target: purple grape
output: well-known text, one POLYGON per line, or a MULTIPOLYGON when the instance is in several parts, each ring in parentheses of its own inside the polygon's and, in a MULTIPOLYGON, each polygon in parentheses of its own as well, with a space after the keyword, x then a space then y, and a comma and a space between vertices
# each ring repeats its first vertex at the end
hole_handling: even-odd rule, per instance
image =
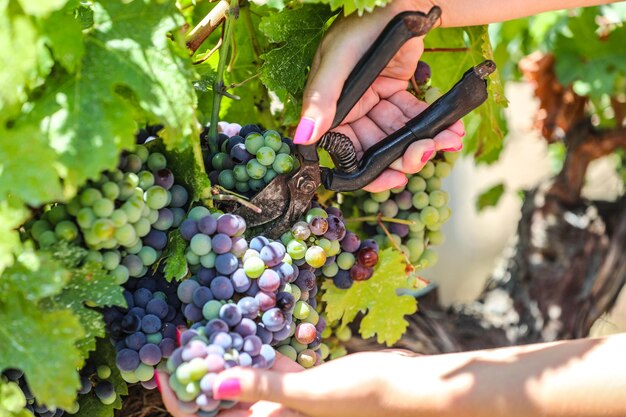
POLYGON ((270 242, 268 239, 262 236, 257 236, 259 237, 254 237, 250 242, 249 246, 250 248, 255 250, 260 253, 260 252, 264 246, 268 245, 270 242))
POLYGON ((261 348, 260 352, 260 356, 262 356, 265 360, 267 364, 267 367, 271 367, 274 363, 276 357, 276 353, 274 349, 270 346, 268 345, 263 345, 261 348))
POLYGON ((276 297, 276 306, 284 311, 289 311, 293 310, 296 301, 294 296, 290 293, 286 292, 279 292, 276 297))
POLYGON ((210 337, 213 333, 220 332, 226 332, 230 329, 227 323, 220 319, 212 319, 206 324, 205 328, 205 332, 208 337, 210 337))
POLYGON ((173 225, 174 219, 174 215, 172 211, 168 208, 163 208, 158 211, 158 217, 156 222, 151 226, 156 229, 163 231, 167 231, 173 225))
POLYGON ((273 337, 272 332, 266 329, 263 323, 259 323, 257 326, 257 331, 256 336, 258 336, 261 340, 263 344, 269 344, 272 340, 273 337))
POLYGON ((200 286, 194 290, 192 298, 193 304, 197 307, 201 309, 207 302, 214 299, 213 295, 210 289, 204 286, 200 286))
POLYGON ((314 217, 309 223, 309 227, 312 233, 317 236, 321 236, 325 234, 327 232, 328 228, 328 220, 324 218, 320 217, 314 217))
POLYGON ((252 357, 256 356, 260 353, 263 343, 260 337, 256 335, 252 335, 244 338, 243 351, 247 353, 252 357))
POLYGON ((162 323, 160 319, 156 315, 148 314, 141 319, 141 325, 143 333, 155 333, 159 331, 161 327, 162 323))
POLYGON ((245 164, 249 161, 255 157, 249 153, 246 149, 244 143, 238 143, 240 144, 235 144, 232 148, 229 153, 231 159, 237 164, 245 164))
POLYGON ((416 69, 414 73, 415 81, 418 85, 423 85, 427 83, 430 79, 432 75, 431 68, 426 62, 422 61, 418 61, 416 69))
POLYGON ((336 207, 330 206, 324 211, 326 211, 328 215, 332 215, 343 219, 343 214, 340 209, 336 207))
POLYGON ((138 351, 146 344, 146 337, 144 333, 139 331, 129 335, 124 339, 126 346, 131 349, 138 351))
POLYGON ((248 296, 240 299, 237 304, 242 312, 243 317, 253 319, 257 317, 260 309, 258 301, 253 297, 248 296))
POLYGON ((219 312, 219 318, 225 322, 231 327, 233 327, 240 323, 242 319, 242 313, 239 307, 235 304, 224 304, 221 308, 219 312))
POLYGON ((271 308, 264 313, 262 317, 262 321, 265 326, 268 330, 273 332, 279 330, 283 328, 286 322, 285 313, 281 309, 277 308, 271 308))
POLYGON ((286 283, 290 283, 294 281, 297 276, 296 269, 291 265, 286 263, 282 263, 273 269, 278 273, 278 274, 282 281, 286 283))
POLYGON ((341 240, 345 237, 346 233, 346 229, 344 224, 342 220, 336 216, 330 215, 327 219, 328 223, 328 230, 324 233, 324 237, 330 240, 341 240))
MULTIPOLYGON (((105 380, 101 380, 95 385, 94 390, 95 393, 98 398, 104 400, 111 397, 115 392, 113 384, 109 381, 105 380)), ((63 415, 65 413, 58 414, 59 410, 55 410, 57 411, 50 416, 53 417, 58 417, 63 415)), ((41 417, 45 417, 45 414, 42 414, 41 417)))
POLYGON ((348 231, 345 235, 341 242, 341 248, 346 252, 356 252, 360 248, 361 242, 360 238, 354 233, 348 231))
POLYGON ((250 280, 245 273, 243 269, 239 268, 231 276, 231 280, 234 288, 236 292, 240 293, 244 293, 250 288, 251 284, 250 280))
POLYGON ((210 235, 214 234, 217 229, 217 221, 212 215, 208 215, 201 218, 197 221, 197 227, 200 232, 205 234, 210 235))
POLYGON ((184 309, 183 312, 185 318, 189 321, 193 323, 199 322, 203 319, 202 310, 202 309, 193 304, 187 304, 184 309))
POLYGON ((263 369, 267 368, 267 363, 264 357, 258 355, 253 358, 252 365, 253 368, 258 368, 263 369))
POLYGON ((172 354, 176 348, 176 342, 174 339, 170 338, 165 338, 159 343, 159 347, 161 351, 162 357, 167 358, 169 358, 172 354))
POLYGON ((140 363, 139 355, 136 351, 129 349, 123 349, 117 353, 116 358, 116 364, 119 369, 126 372, 131 372, 136 370, 140 363))
POLYGON ((182 349, 181 357, 183 361, 188 362, 196 358, 205 358, 207 355, 206 348, 206 344, 201 340, 191 340, 188 344, 184 345, 182 349))
POLYGON ((244 337, 256 334, 257 327, 255 321, 249 318, 243 317, 239 324, 235 327, 235 331, 244 337))
POLYGON ((248 244, 245 238, 243 237, 235 237, 231 239, 232 245, 230 250, 232 254, 239 258, 243 257, 243 256, 248 248, 248 244))
POLYGON ((170 322, 166 322, 162 327, 162 333, 164 338, 170 338, 175 340, 177 337, 177 331, 176 326, 172 323, 170 322))
POLYGON ((239 362, 240 366, 245 367, 250 367, 252 364, 252 358, 248 353, 244 352, 243 352, 239 354, 239 362))
POLYGON ((267 292, 274 292, 279 288, 281 284, 281 280, 278 274, 274 270, 270 269, 266 269, 258 279, 258 285, 261 290, 267 292))
POLYGON ((333 282, 336 287, 340 289, 347 289, 351 287, 353 283, 353 279, 350 276, 350 275, 349 271, 343 270, 340 269, 337 273, 333 278, 333 282))
POLYGON ((144 309, 140 307, 134 307, 130 309, 127 314, 131 314, 135 315, 140 318, 142 318, 144 317, 146 313, 145 309, 144 309))
POLYGON ((232 344, 233 340, 229 333, 223 332, 217 332, 212 335, 211 334, 210 343, 220 346, 226 350, 232 347, 232 344))
POLYGON ((245 138, 245 137, 251 133, 261 133, 262 131, 260 127, 258 125, 254 124, 247 124, 249 125, 244 125, 241 129, 239 133, 239 135, 245 138))
MULTIPOLYGON (((217 355, 213 354, 211 354, 206 357, 205 362, 207 366, 209 372, 220 372, 225 369, 224 368, 225 362, 222 356, 217 355)), ((229 335, 226 333, 222 333, 224 334, 229 335)))
POLYGON ((405 224, 393 223, 392 223, 388 226, 389 228, 389 232, 397 235, 401 238, 402 238, 406 237, 409 233, 409 226, 405 224))
POLYGON ((212 237, 212 245, 213 251, 217 254, 223 254, 229 252, 232 246, 232 240, 227 234, 219 233, 212 237))
POLYGON ((142 319, 137 316, 133 314, 128 314, 121 320, 121 327, 124 332, 128 334, 135 333, 141 329, 141 325, 142 319))
POLYGON ((374 249, 375 252, 379 252, 379 246, 377 242, 372 239, 367 239, 362 242, 361 245, 360 249, 367 248, 365 247, 369 248, 374 249))
POLYGON ((230 237, 235 236, 239 229, 239 219, 235 215, 229 214, 224 214, 217 219, 217 232, 225 234, 230 237))
POLYGON ((278 331, 273 333, 273 339, 272 343, 279 342, 283 341, 289 337, 292 329, 293 323, 287 322, 283 328, 278 331))
POLYGON ((214 354, 222 356, 225 354, 225 351, 223 347, 217 345, 211 344, 210 344, 206 346, 206 350, 207 354, 214 354))
POLYGON ((239 144, 243 144, 246 140, 244 138, 238 135, 233 135, 235 136, 231 136, 227 142, 226 147, 226 152, 230 152, 235 145, 239 144))
POLYGON ((196 273, 197 278, 199 283, 205 286, 211 285, 210 284, 210 283, 216 275, 215 269, 211 268, 212 269, 201 267, 196 273))
POLYGON ((155 366, 161 361, 162 357, 161 349, 155 344, 150 343, 145 345, 140 349, 139 354, 140 360, 147 365, 151 366, 155 366))
POLYGON ((143 308, 145 308, 150 300, 152 300, 153 297, 152 292, 144 288, 139 288, 134 292, 133 297, 135 306, 143 308))
POLYGON ((180 345, 183 346, 187 345, 192 339, 198 336, 198 332, 196 330, 192 329, 188 329, 188 330, 183 331, 180 336, 180 345))
POLYGON ((190 241, 198 232, 198 225, 195 219, 186 219, 181 224, 179 229, 182 236, 186 241, 190 241))
POLYGON ((261 291, 254 296, 260 306, 260 311, 266 311, 274 307, 276 303, 276 297, 274 293, 269 293, 261 291))
POLYGON ((227 276, 231 274, 236 271, 239 265, 239 262, 236 256, 231 253, 225 253, 217 256, 215 262, 215 268, 217 272, 223 275, 227 276))
POLYGON ((261 259, 263 260, 268 267, 273 267, 281 263, 285 256, 286 252, 284 245, 279 242, 272 242, 262 248, 260 252, 261 259))
POLYGON ((298 287, 302 290, 306 290, 311 291, 316 285, 316 278, 314 273, 307 269, 308 270, 301 270, 295 282, 298 287))
POLYGON ((155 184, 162 187, 168 191, 174 184, 174 176, 171 170, 167 168, 163 168, 153 173, 154 175, 155 184))
POLYGON ((157 250, 163 250, 167 245, 167 234, 163 231, 157 230, 152 228, 147 235, 142 238, 144 245, 149 246, 157 250))
POLYGON ((146 312, 150 314, 154 314, 162 320, 167 316, 168 312, 168 304, 164 300, 160 299, 153 299, 148 302, 146 308, 146 312))
POLYGON ((184 206, 187 202, 188 198, 188 193, 186 189, 180 185, 176 184, 171 187, 170 191, 171 197, 170 207, 180 208, 184 206))
POLYGON ((243 345, 243 337, 239 334, 235 332, 230 332, 229 335, 231 336, 232 342, 232 348, 238 351, 240 351, 243 345))
POLYGON ((404 190, 395 196, 395 201, 398 206, 399 209, 404 211, 412 209, 412 194, 409 190, 404 190))
POLYGON ((213 387, 215 380, 216 382, 217 374, 213 373, 206 373, 208 374, 204 375, 200 381, 200 387, 202 391, 203 392, 210 395, 211 397, 213 394, 213 387))
POLYGON ((199 283, 196 281, 191 279, 187 279, 180 284, 177 290, 178 299, 184 303, 188 304, 192 303, 193 299, 193 294, 196 289, 200 287, 199 283))
POLYGON ((223 276, 218 276, 213 279, 210 285, 210 288, 215 298, 219 300, 227 300, 231 298, 234 293, 234 289, 232 284, 229 279, 223 276))

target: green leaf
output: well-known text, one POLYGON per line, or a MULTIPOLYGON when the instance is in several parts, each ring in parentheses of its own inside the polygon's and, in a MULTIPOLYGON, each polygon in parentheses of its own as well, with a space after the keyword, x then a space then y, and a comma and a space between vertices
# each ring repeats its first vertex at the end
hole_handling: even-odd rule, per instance
POLYGON ((333 285, 332 280, 327 280, 321 285, 324 292, 322 299, 326 304, 326 314, 330 322, 341 320, 341 325, 345 326, 353 321, 360 311, 364 314, 359 330, 362 337, 367 338, 377 335, 377 343, 385 343, 390 346, 400 339, 408 326, 404 316, 415 312, 417 308, 416 299, 408 295, 398 295, 397 290, 401 288, 408 288, 405 258, 396 250, 389 248, 380 252, 379 262, 372 277, 368 281, 354 282, 351 288, 345 290, 339 289, 333 285))
POLYGON ((124 306, 123 288, 115 283, 114 279, 98 264, 93 262, 71 270, 71 280, 65 288, 62 293, 46 301, 45 306, 51 309, 68 309, 74 312, 79 319, 84 331, 84 336, 76 343, 84 358, 88 357, 88 352, 96 349, 96 337, 105 337, 105 326, 101 314, 92 307, 117 306, 124 306))
MULTIPOLYGON (((425 48, 467 48, 467 51, 457 52, 426 52, 422 59, 432 67, 432 84, 444 92, 448 91, 461 77, 471 67, 487 59, 493 60, 493 52, 491 48, 487 26, 475 26, 463 28, 439 28, 432 31, 425 37, 425 48)), ((498 71, 488 77, 488 86, 489 96, 486 102, 465 118, 467 133, 464 149, 466 153, 473 153, 477 161, 489 163, 496 160, 502 147, 503 140, 505 133, 505 123, 503 115, 503 109, 507 104, 502 83, 498 71)))
POLYGON ((80 22, 74 16, 75 10, 75 6, 72 1, 71 6, 53 13, 49 18, 43 20, 40 24, 42 32, 51 48, 55 59, 69 72, 74 72, 79 64, 84 53, 84 46, 82 36, 82 27, 80 22))
POLYGON ((122 378, 115 362, 115 349, 107 339, 98 339, 96 351, 92 353, 89 361, 93 363, 96 367, 102 365, 107 365, 112 371, 109 381, 113 383, 117 398, 112 404, 108 405, 103 404, 96 396, 92 394, 79 396, 79 400, 80 410, 74 415, 77 417, 113 417, 116 410, 122 409, 122 396, 128 395, 128 387, 126 383, 122 378))
POLYGON ((24 409, 26 405, 26 399, 21 389, 17 383, 13 382, 6 382, 0 377, 0 417, 32 417, 31 413, 24 409))
POLYGON ((305 0, 305 3, 321 3, 330 5, 330 6, 333 11, 343 7, 344 15, 352 14, 353 12, 358 11, 359 16, 363 15, 363 12, 372 12, 377 7, 383 7, 388 4, 392 0, 305 0))
POLYGON ((305 83, 307 73, 318 45, 325 31, 327 22, 333 14, 326 5, 303 5, 302 7, 273 14, 261 20, 260 29, 267 37, 270 43, 282 44, 261 56, 265 61, 261 69, 261 79, 268 89, 274 91, 287 90, 292 96, 297 97, 302 93, 305 83))
POLYGON ((82 365, 82 358, 75 344, 85 335, 77 317, 69 311, 42 311, 35 305, 16 295, 0 302, 0 369, 11 367, 22 369, 25 373, 27 382, 33 393, 42 403, 68 409, 73 403, 80 384, 77 369, 82 365))
POLYGON ((476 207, 477 211, 481 211, 487 207, 492 207, 497 205, 505 190, 505 185, 501 183, 491 187, 487 190, 483 192, 479 195, 476 203, 476 207))
POLYGON ((22 8, 27 14, 39 17, 43 17, 48 15, 52 12, 61 8, 65 5, 68 0, 39 0, 35 1, 29 0, 18 0, 22 8))
POLYGON ((84 36, 85 52, 76 74, 68 74, 60 71, 48 79, 42 99, 37 102, 28 117, 20 121, 28 123, 37 123, 41 120, 47 139, 59 155, 59 162, 68 169, 63 178, 73 188, 88 179, 96 177, 102 170, 115 168, 119 151, 133 147, 136 127, 134 116, 139 112, 147 118, 147 122, 164 124, 162 136, 169 147, 184 147, 188 138, 195 134, 195 95, 189 79, 191 75, 189 58, 182 56, 182 49, 168 39, 168 32, 176 29, 184 22, 173 2, 156 3, 145 0, 137 1, 94 3, 94 26, 84 36))
POLYGON ((185 255, 185 251, 187 247, 187 243, 183 238, 179 230, 176 230, 169 233, 167 246, 163 257, 166 264, 164 271, 165 277, 168 281, 174 280, 181 280, 188 274, 188 267, 185 255))

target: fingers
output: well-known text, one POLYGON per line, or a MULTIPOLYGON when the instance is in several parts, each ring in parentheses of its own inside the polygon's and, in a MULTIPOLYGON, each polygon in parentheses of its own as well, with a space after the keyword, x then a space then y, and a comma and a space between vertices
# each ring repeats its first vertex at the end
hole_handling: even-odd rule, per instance
POLYGON ((372 182, 362 189, 366 191, 374 193, 383 191, 394 188, 402 187, 407 184, 408 180, 405 174, 396 170, 392 169, 387 169, 378 177, 372 182))
POLYGON ((195 415, 193 414, 186 413, 180 409, 179 403, 174 392, 172 390, 169 385, 169 378, 167 374, 160 371, 156 371, 155 377, 159 391, 161 392, 163 402, 166 408, 173 417, 195 417, 195 415))

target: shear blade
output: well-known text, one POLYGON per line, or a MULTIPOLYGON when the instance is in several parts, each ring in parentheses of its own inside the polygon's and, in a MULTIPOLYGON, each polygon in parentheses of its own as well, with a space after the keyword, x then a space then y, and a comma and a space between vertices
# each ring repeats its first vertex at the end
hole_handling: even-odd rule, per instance
POLYGON ((290 203, 290 196, 287 176, 283 174, 276 177, 259 193, 250 201, 251 204, 261 209, 261 213, 258 213, 249 208, 241 205, 234 213, 243 217, 248 227, 254 227, 269 223, 284 215, 288 208, 290 203))

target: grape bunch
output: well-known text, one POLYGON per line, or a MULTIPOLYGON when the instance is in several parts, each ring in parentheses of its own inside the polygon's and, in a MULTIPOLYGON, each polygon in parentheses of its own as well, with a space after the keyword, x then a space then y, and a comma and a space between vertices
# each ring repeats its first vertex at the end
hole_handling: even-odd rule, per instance
POLYGON ((30 233, 41 247, 49 246, 60 240, 81 243, 90 250, 86 259, 100 263, 106 268, 120 285, 130 277, 139 277, 145 275, 148 267, 156 262, 167 242, 166 230, 179 225, 185 216, 184 207, 189 199, 185 187, 174 183, 174 175, 167 166, 167 161, 164 155, 158 152, 150 152, 146 146, 138 145, 133 153, 126 153, 122 155, 117 169, 105 172, 96 181, 91 181, 67 204, 55 204, 30 226, 30 233))
POLYGON ((303 220, 294 224, 290 231, 284 234, 281 239, 286 243, 288 253, 296 262, 304 261, 312 267, 321 269, 320 273, 327 278, 331 278, 338 288, 346 289, 352 286, 354 281, 366 281, 373 275, 374 268, 378 262, 379 245, 374 240, 367 240, 361 241, 357 234, 347 230, 344 221, 343 215, 337 207, 330 207, 326 210, 320 207, 314 207, 306 213, 303 220))
POLYGON ((441 189, 441 181, 449 174, 458 154, 448 152, 426 163, 421 171, 410 177, 406 186, 378 193, 371 193, 360 191, 344 195, 344 203, 358 208, 363 216, 382 216, 381 220, 386 231, 376 220, 368 221, 362 224, 362 233, 373 238, 381 247, 396 246, 404 252, 412 264, 421 269, 434 265, 437 261, 437 254, 431 246, 441 245, 445 239, 440 227, 450 218, 451 211, 448 205, 448 193, 441 189), (394 222, 394 218, 402 222, 394 222))
POLYGON ((277 175, 291 172, 297 160, 293 157, 292 144, 290 139, 284 138, 277 132, 273 130, 263 130, 257 125, 247 125, 242 127, 236 124, 225 124, 221 122, 222 133, 219 134, 218 142, 219 152, 212 154, 208 154, 205 161, 211 182, 227 189, 247 196, 251 196, 261 190, 277 175))
POLYGON ((124 380, 130 383, 140 382, 146 389, 152 389, 156 387, 156 383, 153 377, 156 366, 164 359, 169 358, 177 346, 177 326, 185 326, 185 321, 180 309, 180 302, 177 296, 178 282, 168 283, 161 272, 157 272, 138 279, 131 279, 126 284, 124 294, 127 304, 127 308, 114 307, 105 309, 104 318, 111 341, 115 346, 116 352, 116 364, 124 380))
MULTIPOLYGON (((94 395, 103 405, 111 405, 117 398, 117 394, 115 388, 111 379, 112 371, 110 367, 106 365, 102 365, 96 366, 90 358, 80 372, 80 376, 81 386, 78 392, 79 395, 94 395)), ((35 417, 60 417, 66 414, 75 414, 79 411, 80 407, 77 401, 71 409, 62 409, 39 404, 29 388, 23 372, 17 369, 7 369, 1 374, 9 381, 18 384, 26 399, 26 409, 30 411, 35 417)))

